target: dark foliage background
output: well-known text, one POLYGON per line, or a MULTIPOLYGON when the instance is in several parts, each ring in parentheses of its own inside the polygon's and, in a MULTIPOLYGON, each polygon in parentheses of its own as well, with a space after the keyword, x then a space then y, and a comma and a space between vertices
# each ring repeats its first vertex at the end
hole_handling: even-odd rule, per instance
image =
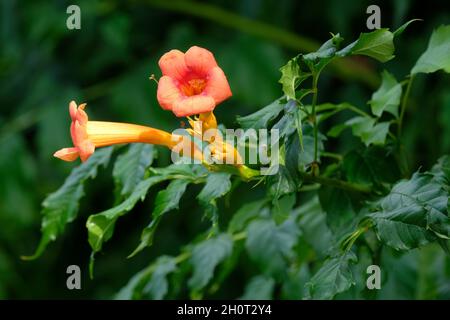
MULTIPOLYGON (((87 216, 110 207, 114 200, 111 170, 101 170, 96 179, 86 184, 86 195, 82 202, 79 219, 70 225, 62 237, 50 247, 39 260, 28 262, 22 261, 19 256, 32 253, 40 238, 40 204, 46 195, 59 187, 75 164, 59 161, 51 156, 55 150, 70 145, 68 101, 87 102, 91 119, 140 123, 168 130, 178 127, 181 121, 157 106, 155 83, 147 78, 153 73, 159 75, 158 58, 173 47, 184 51, 194 44, 211 49, 227 76, 234 96, 217 109, 216 117, 228 127, 236 127, 236 116, 252 113, 280 96, 279 69, 292 56, 312 49, 329 38, 329 32, 340 33, 349 42, 366 30, 366 7, 374 1, 304 1, 284 0, 204 1, 207 7, 184 1, 25 1, 3 0, 0 4, 1 45, 0 62, 0 298, 110 298, 138 271, 160 254, 177 255, 180 247, 191 241, 207 224, 194 199, 199 190, 192 186, 182 199, 179 211, 173 212, 164 219, 156 234, 154 245, 133 259, 125 259, 138 241, 141 230, 148 222, 156 189, 117 225, 115 235, 97 258, 94 281, 88 278, 89 248, 85 223, 87 216), (66 290, 66 266, 76 264, 82 267, 82 291, 66 290), (82 17, 82 30, 67 30, 66 25, 66 9, 69 4, 80 5, 82 17)), ((410 162, 414 168, 429 168, 441 154, 450 152, 450 78, 434 74, 417 77, 411 96, 412 103, 406 115, 405 138, 410 162)), ((401 1, 378 2, 382 10, 382 26, 394 29, 410 19, 421 18, 423 22, 412 24, 396 43, 396 59, 382 66, 399 78, 405 76, 426 46, 433 29, 450 21, 449 1, 401 1)), ((436 298, 436 290, 430 283, 435 268, 450 264, 442 251, 433 246, 425 250, 414 250, 393 262, 390 279, 381 296, 385 298, 436 298)), ((363 108, 377 84, 381 65, 365 58, 352 58, 352 66, 364 65, 371 76, 362 78, 354 68, 343 72, 330 67, 321 79, 319 101, 348 101, 363 108)), ((212 298, 234 298, 242 295, 246 281, 255 273, 252 262, 244 260, 212 298)), ((240 185, 232 202, 220 201, 221 219, 226 222, 237 209, 264 191, 240 185)), ((341 153, 355 140, 349 133, 338 143, 327 147, 341 153)), ((169 155, 160 149, 159 165, 169 164, 169 155)))

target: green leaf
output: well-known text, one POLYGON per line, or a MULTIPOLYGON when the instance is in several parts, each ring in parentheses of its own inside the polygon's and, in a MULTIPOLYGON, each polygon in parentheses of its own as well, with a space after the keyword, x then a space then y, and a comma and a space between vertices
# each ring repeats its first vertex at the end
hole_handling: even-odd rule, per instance
POLYGON ((220 198, 229 192, 231 188, 230 173, 220 172, 218 173, 211 173, 207 176, 205 185, 197 197, 202 207, 205 208, 205 216, 212 221, 213 227, 217 227, 218 221, 218 214, 217 210, 216 199, 220 198))
POLYGON ((130 196, 117 206, 103 212, 89 216, 88 220, 86 224, 88 231, 88 240, 94 252, 100 251, 104 242, 110 239, 113 233, 116 220, 134 207, 139 200, 144 200, 145 197, 148 191, 152 186, 165 180, 178 179, 190 180, 192 182, 199 181, 205 173, 205 168, 193 165, 174 165, 176 164, 163 168, 152 168, 151 170, 152 176, 140 182, 133 191, 130 196))
POLYGON ((223 233, 215 237, 205 240, 194 246, 190 260, 193 267, 193 276, 189 279, 188 284, 191 289, 195 291, 199 291, 205 287, 213 277, 214 270, 218 264, 225 260, 225 259, 231 255, 233 247, 233 241, 229 235, 223 233))
POLYGON ((273 278, 263 275, 259 275, 250 279, 248 283, 245 288, 244 294, 239 299, 246 300, 270 300, 273 298, 273 294, 275 286, 275 281, 273 278))
POLYGON ((148 279, 148 274, 147 269, 144 269, 133 276, 124 287, 123 286, 120 290, 114 297, 115 300, 130 300, 134 298, 137 287, 142 286, 142 283, 148 279))
MULTIPOLYGON (((290 139, 289 139, 286 145, 286 151, 285 164, 291 171, 292 176, 292 170, 305 171, 310 164, 314 161, 314 142, 313 129, 311 125, 305 123, 302 128, 303 134, 302 141, 303 139, 303 149, 300 144, 298 135, 290 139)), ((326 137, 319 133, 318 140, 318 152, 319 156, 324 149, 324 145, 323 141, 325 141, 326 137)), ((318 159, 320 162, 320 155, 318 159)))
POLYGON ((228 232, 232 234, 242 231, 250 221, 260 216, 266 205, 268 201, 267 199, 260 200, 244 204, 232 217, 229 223, 228 232))
POLYGON ((344 39, 338 34, 336 35, 332 35, 332 38, 325 42, 317 51, 313 52, 307 54, 302 56, 303 61, 306 63, 313 72, 318 73, 328 64, 336 57, 336 53, 340 44, 344 39))
POLYGON ((332 127, 326 134, 327 136, 335 138, 339 136, 342 132, 343 131, 348 128, 348 125, 344 123, 340 123, 332 127))
POLYGON ((377 235, 383 242, 397 250, 407 250, 421 246, 438 238, 445 239, 450 239, 450 219, 447 214, 448 198, 448 194, 438 180, 430 173, 416 173, 410 179, 401 181, 394 186, 389 194, 377 202, 376 207, 376 211, 369 215, 375 223, 377 235))
POLYGON ((260 267, 263 272, 278 278, 286 272, 287 262, 293 257, 293 248, 298 241, 299 231, 293 219, 286 220, 283 224, 277 226, 273 220, 269 219, 259 219, 254 221, 249 224, 247 233, 246 246, 249 255, 260 267))
POLYGON ((297 117, 301 117, 303 113, 299 108, 298 103, 294 100, 289 100, 286 104, 284 108, 284 113, 282 117, 273 125, 272 129, 275 129, 279 131, 279 139, 282 141, 286 141, 290 135, 294 133, 297 127, 296 126, 298 121, 297 117))
POLYGON ((340 230, 351 224, 355 217, 355 213, 350 196, 346 191, 332 187, 322 186, 319 192, 319 197, 321 205, 326 214, 327 225, 329 226, 331 230, 336 231, 340 230))
POLYGON ((162 216, 163 215, 171 210, 178 209, 180 199, 186 190, 187 186, 190 182, 189 180, 180 180, 172 180, 166 189, 158 192, 155 201, 155 205, 154 209, 152 213, 152 220, 150 224, 143 230, 141 236, 140 243, 136 249, 129 256, 130 258, 134 256, 145 248, 152 245, 154 233, 159 222, 162 216))
POLYGON ((385 70, 382 75, 382 81, 381 85, 377 91, 373 94, 371 99, 368 103, 371 105, 372 113, 378 117, 380 117, 383 112, 386 111, 392 114, 396 117, 398 117, 398 107, 400 103, 401 99, 402 91, 402 87, 400 83, 398 83, 394 76, 385 70))
POLYGON ((150 187, 167 179, 165 176, 153 176, 144 180, 138 184, 130 196, 120 204, 103 212, 89 216, 86 225, 88 232, 88 240, 94 253, 100 251, 104 242, 108 241, 111 237, 114 231, 115 223, 119 217, 131 210, 139 200, 143 201, 150 187))
POLYGON ((177 268, 175 258, 168 256, 160 256, 156 261, 154 265, 153 264, 154 269, 150 278, 150 279, 143 289, 143 294, 148 295, 152 299, 156 300, 160 300, 164 298, 168 291, 168 286, 169 288, 167 277, 170 273, 174 272, 177 268))
POLYGON ((308 264, 304 263, 299 266, 292 266, 288 272, 288 276, 284 279, 281 290, 281 294, 280 299, 287 300, 300 300, 305 298, 306 292, 305 283, 307 283, 311 277, 309 268, 308 264))
POLYGON ((394 54, 393 34, 387 29, 379 29, 369 33, 361 33, 359 38, 354 42, 335 54, 339 56, 356 55, 365 55, 373 58, 381 62, 385 62, 390 60, 394 57, 393 52, 394 54))
POLYGON ((411 72, 412 74, 421 73, 431 73, 435 72, 439 70, 443 70, 448 73, 450 73, 450 25, 443 25, 433 32, 429 43, 427 49, 420 57, 413 68, 411 72))
POLYGON ((168 287, 167 276, 176 270, 176 258, 169 256, 160 256, 156 261, 149 266, 135 274, 121 290, 116 295, 113 299, 120 300, 129 300, 142 298, 143 294, 153 299, 162 299, 168 293, 168 287))
POLYGON ((295 91, 300 84, 311 76, 311 73, 307 72, 303 72, 300 68, 299 64, 299 59, 303 59, 302 56, 298 56, 288 61, 288 63, 280 68, 281 73, 281 77, 278 82, 282 85, 283 92, 288 100, 296 100, 295 91))
POLYGON ((280 224, 287 220, 291 215, 292 214, 292 210, 295 204, 296 200, 296 193, 292 193, 284 196, 278 199, 275 199, 271 202, 273 203, 272 212, 272 216, 274 221, 278 224, 280 224))
POLYGON ((285 166, 279 164, 278 168, 278 172, 272 175, 268 175, 266 179, 267 179, 268 191, 269 196, 273 199, 277 199, 286 194, 292 193, 297 191, 299 187, 293 177, 285 166))
POLYGON ((350 252, 340 256, 334 257, 326 260, 322 266, 312 278, 308 284, 306 285, 309 291, 310 298, 315 299, 332 299, 337 294, 347 291, 351 286, 355 285, 352 272, 350 268, 350 262, 356 262, 356 256, 350 252))
POLYGON ((279 81, 282 85, 282 89, 284 93, 288 99, 296 100, 295 92, 299 82, 300 78, 300 68, 297 61, 297 57, 294 58, 289 60, 287 64, 280 68, 282 75, 279 81))
POLYGON ((267 106, 261 109, 256 112, 246 116, 242 117, 238 116, 237 121, 241 126, 242 128, 247 129, 251 128, 256 129, 263 129, 268 128, 270 122, 276 118, 284 108, 284 103, 281 103, 282 99, 278 99, 273 102, 267 106))
POLYGON ((113 175, 122 197, 130 194, 139 182, 140 182, 144 179, 145 171, 151 164, 156 155, 156 150, 153 145, 139 143, 130 145, 127 152, 118 157, 115 163, 113 171, 113 175))
POLYGON ((295 214, 297 217, 299 227, 305 240, 314 250, 319 257, 325 257, 328 253, 334 242, 332 234, 326 223, 326 214, 323 210, 317 196, 316 196, 301 204, 296 210, 295 214))
POLYGON ((38 258, 44 251, 48 244, 56 239, 65 230, 65 225, 71 222, 76 218, 79 208, 79 202, 84 195, 84 183, 87 179, 95 177, 100 166, 106 166, 110 159, 113 148, 104 148, 98 150, 84 163, 73 169, 71 173, 64 183, 59 189, 48 196, 42 203, 43 208, 42 213, 43 217, 41 227, 42 237, 35 253, 31 256, 23 257, 24 259, 29 260, 38 258))
POLYGON ((395 183, 400 177, 400 172, 393 156, 389 151, 381 147, 371 146, 371 147, 358 150, 353 150, 346 154, 343 160, 343 170, 348 181, 353 182, 372 185, 380 187, 385 184, 395 183))
POLYGON ((421 19, 413 19, 405 23, 396 30, 393 33, 394 37, 396 37, 402 34, 408 26, 412 23, 416 21, 424 21, 421 19))
POLYGON ((389 131, 390 122, 384 122, 376 123, 376 120, 373 118, 360 116, 362 117, 355 117, 349 120, 345 124, 352 128, 353 135, 359 137, 366 146, 370 146, 371 144, 378 145, 384 145, 389 131))
POLYGON ((297 131, 300 145, 301 151, 304 151, 303 139, 303 135, 302 120, 303 112, 299 109, 301 108, 297 108, 295 111, 294 120, 295 118, 295 124, 297 131))
POLYGON ((207 176, 205 185, 197 197, 199 201, 205 203, 209 203, 214 200, 223 196, 228 193, 231 187, 231 183, 230 179, 231 175, 228 173, 221 172, 217 173, 211 173, 207 176))
POLYGON ((434 174, 438 181, 450 187, 450 157, 449 155, 445 155, 438 159, 437 163, 434 165, 431 171, 434 174))

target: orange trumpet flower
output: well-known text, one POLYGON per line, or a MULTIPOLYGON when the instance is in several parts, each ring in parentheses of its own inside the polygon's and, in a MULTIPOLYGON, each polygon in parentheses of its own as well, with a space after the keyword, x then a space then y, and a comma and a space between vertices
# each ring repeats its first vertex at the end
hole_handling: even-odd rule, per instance
POLYGON ((185 53, 178 50, 171 50, 162 56, 158 62, 163 74, 158 83, 157 98, 163 109, 170 110, 178 117, 190 116, 207 112, 212 111, 218 104, 227 99, 232 95, 226 76, 222 70, 218 65, 212 53, 204 48, 193 46, 185 53))
MULTIPOLYGON (((86 112, 84 111, 86 104, 77 105, 75 101, 71 101, 69 105, 69 110, 72 121, 70 130, 73 144, 74 146, 70 148, 64 148, 54 153, 54 156, 65 161, 73 161, 80 157, 83 162, 87 160, 95 150, 95 148, 117 144, 128 143, 146 143, 165 146, 173 150, 180 142, 183 138, 183 144, 187 140, 180 136, 173 135, 167 132, 146 126, 124 123, 96 121, 89 121, 86 112)), ((189 141, 190 144, 191 156, 197 159, 202 159, 202 153, 197 149, 193 143, 189 141)))

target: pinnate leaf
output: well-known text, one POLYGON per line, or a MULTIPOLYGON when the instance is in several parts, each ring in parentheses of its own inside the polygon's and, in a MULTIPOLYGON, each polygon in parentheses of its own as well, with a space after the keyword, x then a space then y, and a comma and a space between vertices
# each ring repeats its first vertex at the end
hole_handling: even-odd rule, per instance
POLYGON ((100 166, 106 166, 110 159, 113 149, 110 147, 97 150, 88 160, 72 170, 71 174, 67 177, 64 183, 59 189, 48 196, 43 202, 42 216, 43 215, 41 227, 42 237, 35 253, 31 256, 22 258, 26 259, 36 259, 42 254, 49 243, 55 240, 64 230, 66 225, 74 220, 78 214, 79 206, 79 202, 84 195, 84 183, 87 179, 95 177, 100 166))
POLYGON ((233 247, 233 241, 228 234, 222 233, 215 237, 203 241, 195 245, 192 251, 192 255, 190 261, 193 267, 193 273, 188 282, 189 287, 193 290, 196 291, 203 289, 209 282, 212 279, 214 271, 217 265, 231 255, 233 247))
POLYGON ((153 145, 147 144, 131 144, 126 152, 118 157, 114 165, 113 175, 122 197, 130 194, 139 182, 140 182, 144 179, 145 171, 151 164, 156 154, 156 150, 153 145))

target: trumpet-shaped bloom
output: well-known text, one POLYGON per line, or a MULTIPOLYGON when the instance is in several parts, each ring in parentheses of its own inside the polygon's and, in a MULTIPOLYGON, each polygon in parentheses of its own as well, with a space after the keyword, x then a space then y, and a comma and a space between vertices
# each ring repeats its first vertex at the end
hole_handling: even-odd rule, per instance
MULTIPOLYGON (((89 158, 95 150, 95 148, 117 144, 126 143, 146 143, 159 145, 163 145, 171 149, 175 147, 179 142, 181 137, 173 135, 167 132, 146 126, 124 123, 96 121, 89 121, 88 117, 85 111, 84 111, 86 104, 77 105, 73 100, 69 105, 69 110, 72 121, 70 128, 73 146, 69 148, 64 148, 54 153, 54 156, 65 161, 73 161, 80 157, 83 162, 89 158)), ((201 157, 198 150, 194 149, 192 156, 200 159, 201 157)))
POLYGON ((212 53, 204 48, 193 46, 185 53, 178 50, 172 50, 163 55, 158 62, 163 75, 158 82, 157 98, 163 109, 170 110, 178 117, 190 116, 211 111, 220 103, 228 98, 232 95, 227 79, 224 73, 217 63, 212 53))

